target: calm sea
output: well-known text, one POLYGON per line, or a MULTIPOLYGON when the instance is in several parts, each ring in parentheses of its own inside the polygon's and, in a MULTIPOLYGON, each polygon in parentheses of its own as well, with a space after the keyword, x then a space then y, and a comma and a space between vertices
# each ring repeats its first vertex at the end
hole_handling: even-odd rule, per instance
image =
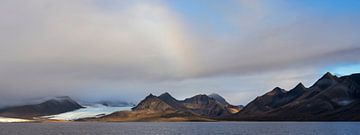
POLYGON ((207 122, 178 122, 174 123, 158 122, 148 122, 118 123, 98 123, 94 122, 90 123, 84 122, 79 123, 75 122, 73 123, 0 123, 0 135, 123 135, 197 135, 210 135, 214 134, 225 135, 259 135, 263 134, 270 135, 360 135, 360 122, 207 122))

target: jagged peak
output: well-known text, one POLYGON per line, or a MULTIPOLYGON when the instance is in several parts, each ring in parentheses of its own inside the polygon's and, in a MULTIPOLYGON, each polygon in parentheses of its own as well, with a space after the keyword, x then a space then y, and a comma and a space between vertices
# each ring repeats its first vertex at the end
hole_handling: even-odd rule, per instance
POLYGON ((164 93, 159 96, 160 97, 173 97, 167 92, 164 93))
POLYGON ((173 100, 177 101, 177 99, 176 99, 171 95, 167 92, 164 93, 157 97, 163 100, 170 100, 168 99, 173 100))
POLYGON ((329 75, 332 76, 332 73, 328 72, 326 72, 325 75, 329 75))
POLYGON ((306 88, 301 82, 292 89, 287 92, 289 93, 293 93, 293 92, 297 93, 301 93, 305 92, 307 88, 306 88))
POLYGON ((313 86, 311 86, 311 88, 316 87, 320 88, 321 89, 325 89, 334 84, 338 83, 339 81, 338 77, 333 75, 329 72, 325 73, 318 81, 317 80, 313 86))
POLYGON ((274 95, 284 93, 285 93, 287 92, 283 89, 279 87, 275 87, 273 90, 265 94, 266 95, 274 95))
POLYGON ((297 86, 293 88, 295 89, 305 89, 306 88, 301 82, 297 85, 295 85, 297 86))
POLYGON ((153 98, 157 97, 151 93, 144 99, 153 98))
POLYGON ((149 94, 149 95, 134 107, 132 109, 133 111, 144 110, 149 110, 160 111, 164 111, 170 109, 174 109, 169 104, 158 97, 153 95, 154 94, 149 94))
POLYGON ((280 92, 284 93, 285 91, 285 90, 279 87, 275 87, 272 91, 280 92))
POLYGON ((324 79, 328 79, 335 80, 337 79, 337 77, 329 72, 326 72, 320 79, 320 80, 324 79))

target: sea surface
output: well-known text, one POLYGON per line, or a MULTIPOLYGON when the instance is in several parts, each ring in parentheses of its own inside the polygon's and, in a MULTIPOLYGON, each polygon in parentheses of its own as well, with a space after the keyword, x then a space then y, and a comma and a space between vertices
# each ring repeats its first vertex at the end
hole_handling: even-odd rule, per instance
POLYGON ((360 122, 175 122, 171 123, 163 122, 139 122, 119 123, 85 122, 70 122, 68 123, 0 123, 0 135, 210 135, 214 134, 223 135, 260 135, 264 134, 269 135, 360 135, 360 122))

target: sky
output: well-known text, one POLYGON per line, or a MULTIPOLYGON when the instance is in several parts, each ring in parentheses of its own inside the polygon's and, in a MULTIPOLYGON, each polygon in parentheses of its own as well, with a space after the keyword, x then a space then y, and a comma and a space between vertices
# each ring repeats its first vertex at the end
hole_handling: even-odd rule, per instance
POLYGON ((120 100, 137 102, 150 93, 157 95, 167 91, 179 100, 198 94, 218 93, 234 104, 246 104, 255 98, 276 87, 290 89, 300 82, 309 87, 327 71, 339 76, 360 72, 360 1, 356 0, 246 0, 136 0, 32 0, 1 0, 0 6, 0 101, 2 105, 15 103, 20 100, 41 97, 66 95, 81 100, 120 100))

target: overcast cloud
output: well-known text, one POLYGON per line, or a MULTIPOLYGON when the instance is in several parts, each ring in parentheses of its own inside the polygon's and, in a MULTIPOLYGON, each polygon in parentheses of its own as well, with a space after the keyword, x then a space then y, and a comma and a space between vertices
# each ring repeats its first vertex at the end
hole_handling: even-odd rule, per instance
POLYGON ((341 4, 335 1, 324 2, 310 1, 299 2, 274 0, 270 1, 162 1, 70 0, 2 0, 0 4, 0 97, 2 104, 10 103, 18 99, 48 96, 67 95, 83 100, 116 99, 136 102, 150 93, 159 94, 167 91, 179 99, 202 93, 209 94, 215 92, 222 95, 234 104, 245 104, 257 96, 277 86, 289 89, 300 82, 310 85, 330 67, 345 65, 355 65, 360 63, 360 4, 356 1, 347 1, 341 4))

